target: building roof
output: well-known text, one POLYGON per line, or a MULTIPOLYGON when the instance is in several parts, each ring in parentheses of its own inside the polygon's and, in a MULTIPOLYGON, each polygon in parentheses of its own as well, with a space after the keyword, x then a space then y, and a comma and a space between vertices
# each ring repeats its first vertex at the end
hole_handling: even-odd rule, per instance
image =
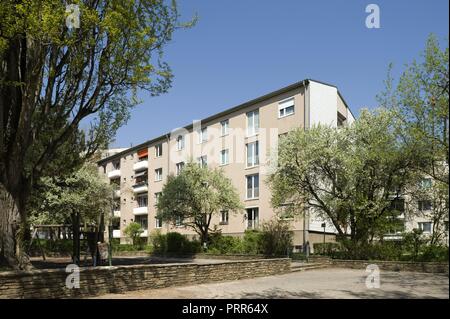
MULTIPOLYGON (((290 91, 297 88, 304 87, 311 81, 336 88, 339 95, 346 106, 352 115, 353 114, 344 99, 335 85, 330 84, 315 80, 311 79, 304 79, 277 90, 248 101, 210 116, 199 121, 202 122, 209 122, 219 118, 237 111, 244 108, 262 101, 269 99, 273 97, 290 91)), ((135 146, 128 148, 121 152, 115 154, 108 157, 103 158, 97 162, 100 165, 104 163, 131 153, 139 149, 159 141, 162 141, 170 136, 170 132, 146 141, 135 146)), ((189 124, 182 129, 189 130, 193 128, 193 124, 189 124)))

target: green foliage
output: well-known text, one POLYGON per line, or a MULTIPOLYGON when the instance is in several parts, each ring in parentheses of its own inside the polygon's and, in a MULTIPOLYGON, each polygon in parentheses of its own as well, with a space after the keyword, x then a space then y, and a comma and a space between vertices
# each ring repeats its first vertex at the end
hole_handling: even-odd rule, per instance
POLYGON ((142 243, 140 236, 144 231, 139 223, 134 222, 130 222, 124 230, 124 234, 129 238, 133 241, 132 242, 133 246, 140 247, 141 249, 142 243))
POLYGON ((342 248, 341 244, 332 242, 327 242, 325 243, 314 243, 313 246, 314 250, 314 254, 321 255, 329 256, 333 256, 334 253, 342 250, 342 248))
POLYGON ((269 182, 272 192, 272 203, 274 207, 285 208, 287 202, 292 204, 286 207, 298 213, 303 213, 306 205, 317 215, 331 222, 336 228, 340 236, 344 236, 347 228, 351 230, 350 236, 353 243, 367 243, 381 227, 392 222, 390 209, 393 189, 400 189, 408 183, 411 177, 408 169, 413 161, 412 154, 407 152, 394 133, 391 112, 380 109, 374 111, 362 110, 359 119, 351 125, 337 129, 333 127, 319 125, 308 130, 298 129, 291 131, 279 143, 278 150, 277 165, 273 167, 273 172, 269 177, 269 182))
POLYGON ((151 241, 153 249, 153 253, 158 254, 164 255, 169 254, 181 255, 194 254, 200 252, 201 248, 200 242, 196 240, 190 240, 184 235, 180 234, 176 232, 170 232, 166 234, 162 234, 158 231, 151 234, 151 241))
POLYGON ((407 146, 415 153, 417 166, 419 170, 446 184, 448 194, 448 170, 443 163, 449 164, 449 129, 448 125, 449 117, 449 57, 448 38, 445 48, 441 48, 437 38, 432 33, 427 40, 426 47, 419 60, 415 60, 406 67, 397 83, 394 82, 390 74, 391 66, 390 67, 385 89, 378 97, 380 104, 392 110, 395 116, 397 133, 407 146))
POLYGON ((258 230, 246 230, 244 234, 243 241, 243 249, 244 253, 249 254, 259 254, 263 253, 261 246, 261 239, 262 233, 258 230))
MULTIPOLYGON (((55 176, 42 178, 39 183, 39 187, 34 190, 28 208, 30 215, 29 221, 32 225, 45 224, 66 224, 71 223, 70 216, 74 213, 79 213, 82 221, 91 224, 98 224, 100 214, 110 211, 112 203, 112 187, 100 176, 96 165, 91 163, 87 163, 77 171, 64 177, 55 176)), ((108 216, 111 214, 104 214, 108 216)))
POLYGON ((240 254, 244 253, 244 248, 243 241, 240 237, 228 236, 224 236, 219 233, 210 237, 210 243, 206 252, 216 254, 240 254))
POLYGON ((193 229, 200 237, 201 242, 207 242, 210 229, 211 218, 213 214, 219 214, 221 210, 228 210, 235 213, 243 208, 238 194, 231 182, 221 171, 216 169, 212 170, 206 167, 201 167, 194 163, 187 163, 180 174, 176 176, 171 175, 163 188, 162 193, 157 202, 158 217, 165 221, 176 225, 178 220, 182 220, 182 224, 186 227, 193 229))
POLYGON ((448 262, 449 260, 449 249, 447 246, 435 245, 428 245, 423 248, 421 253, 418 259, 420 261, 427 261, 444 262, 448 262))
POLYGON ((289 256, 292 250, 293 246, 293 234, 290 229, 289 222, 283 220, 275 219, 271 220, 263 223, 261 229, 262 229, 260 239, 260 249, 265 255, 272 256, 289 256))

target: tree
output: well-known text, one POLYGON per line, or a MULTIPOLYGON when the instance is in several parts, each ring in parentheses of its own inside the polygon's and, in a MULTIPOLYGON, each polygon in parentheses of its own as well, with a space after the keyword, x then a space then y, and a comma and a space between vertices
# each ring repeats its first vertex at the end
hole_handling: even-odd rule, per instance
POLYGON ((135 222, 131 222, 124 230, 124 234, 132 240, 133 247, 134 246, 140 245, 140 237, 141 235, 144 231, 140 224, 135 222))
POLYGON ((449 48, 441 49, 438 40, 434 35, 430 35, 420 62, 414 61, 406 67, 396 86, 390 73, 392 64, 389 68, 388 78, 385 82, 385 90, 378 97, 379 103, 383 106, 392 110, 397 120, 397 133, 404 143, 416 152, 418 168, 424 175, 429 175, 448 186, 449 140, 449 48))
POLYGON ((104 222, 112 222, 109 217, 113 201, 112 194, 113 190, 110 184, 105 181, 98 173, 97 166, 93 163, 87 163, 82 168, 75 172, 66 176, 42 177, 33 190, 27 209, 30 215, 28 222, 31 224, 72 224, 73 232, 74 248, 73 252, 74 262, 78 263, 79 259, 79 229, 80 223, 95 226, 99 233, 104 222))
MULTIPOLYGON (((100 147, 105 147, 117 130, 128 118, 130 108, 139 102, 136 97, 137 90, 147 91, 153 96, 167 91, 171 84, 172 74, 170 68, 162 59, 163 48, 170 40, 175 29, 193 24, 178 24, 178 15, 175 3, 168 5, 162 0, 142 0, 138 1, 118 0, 80 0, 75 2, 79 9, 67 14, 64 1, 56 0, 39 1, 25 0, 4 0, 0 9, 0 262, 19 269, 30 268, 29 261, 21 246, 21 235, 27 219, 26 205, 34 184, 42 176, 50 175, 47 168, 62 155, 61 148, 71 140, 72 150, 81 152, 86 159, 100 147), (80 20, 79 27, 66 22, 73 18, 75 13, 80 20), (83 124, 88 128, 82 131, 79 124, 83 124)), ((71 163, 67 162, 64 166, 70 167, 71 163)))
POLYGON ((192 229, 199 235, 201 243, 204 244, 208 242, 208 233, 211 229, 210 226, 212 217, 214 214, 218 215, 223 209, 232 212, 236 212, 242 209, 242 205, 238 194, 228 178, 225 177, 222 171, 216 169, 212 170, 206 167, 201 167, 194 163, 187 163, 178 176, 170 175, 166 183, 163 188, 162 193, 158 200, 157 207, 158 212, 157 217, 176 225, 183 225, 192 229))
POLYGON ((307 130, 299 129, 292 131, 279 142, 277 163, 268 179, 272 192, 272 205, 296 212, 303 212, 305 208, 330 221, 349 250, 356 245, 364 245, 372 241, 381 222, 389 222, 388 217, 391 213, 391 204, 393 199, 399 198, 402 187, 408 182, 410 177, 409 168, 413 163, 412 155, 404 151, 401 143, 397 140, 392 128, 392 115, 387 111, 381 109, 375 112, 362 111, 358 120, 350 126, 337 128, 320 125, 307 130), (350 241, 344 240, 349 235, 350 241))

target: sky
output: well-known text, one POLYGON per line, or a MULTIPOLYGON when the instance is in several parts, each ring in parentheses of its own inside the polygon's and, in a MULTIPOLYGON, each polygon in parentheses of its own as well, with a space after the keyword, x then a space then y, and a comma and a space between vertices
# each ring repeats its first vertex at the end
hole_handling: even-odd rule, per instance
POLYGON ((376 108, 376 95, 382 91, 389 63, 394 64, 393 75, 398 78, 405 64, 420 57, 429 34, 434 32, 443 45, 447 45, 449 22, 449 0, 412 1, 408 0, 383 1, 373 0, 317 0, 313 1, 295 0, 177 0, 182 21, 188 21, 196 14, 200 17, 197 25, 190 29, 178 30, 165 50, 165 60, 171 67, 175 77, 169 92, 157 97, 151 97, 147 92, 140 92, 139 96, 144 102, 132 110, 131 119, 120 129, 111 147, 127 147, 141 143, 177 128, 188 124, 301 80, 309 78, 336 85, 354 114, 358 116, 362 107, 376 108), (366 6, 372 3, 377 4, 380 10, 380 28, 367 28, 365 22, 367 15, 366 6))

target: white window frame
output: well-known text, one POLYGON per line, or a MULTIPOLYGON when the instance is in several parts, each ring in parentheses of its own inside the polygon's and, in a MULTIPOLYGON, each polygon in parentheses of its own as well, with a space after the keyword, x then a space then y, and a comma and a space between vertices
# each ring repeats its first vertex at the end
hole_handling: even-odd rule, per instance
POLYGON ((197 158, 198 165, 199 164, 201 168, 206 167, 208 166, 207 159, 207 155, 204 155, 197 158))
POLYGON ((163 147, 162 143, 155 145, 155 157, 161 157, 163 153, 163 147))
POLYGON ((178 135, 176 139, 177 150, 180 151, 184 149, 185 145, 184 135, 178 135))
POLYGON ((294 97, 290 97, 279 102, 278 107, 278 117, 279 119, 282 118, 296 114, 295 113, 295 101, 294 97), (286 113, 286 110, 292 107, 292 112, 290 113, 286 113))
POLYGON ((257 135, 259 132, 259 109, 257 109, 246 113, 246 117, 247 123, 246 121, 247 127, 247 137, 257 135), (253 124, 249 125, 250 116, 251 118, 251 123, 253 124), (256 122, 256 118, 258 119, 256 122))
POLYGON ((259 207, 250 207, 246 208, 246 229, 256 229, 259 225, 259 207), (250 212, 251 210, 253 219, 250 219, 249 216, 249 210, 250 212), (250 221, 252 221, 251 224, 250 226, 250 221))
POLYGON ((155 180, 156 182, 161 181, 162 181, 163 177, 163 170, 162 168, 158 168, 156 169, 155 170, 155 180))
POLYGON ((176 217, 176 219, 175 226, 177 227, 181 227, 185 226, 183 224, 183 219, 180 217, 176 217))
POLYGON ((418 228, 425 234, 431 234, 433 231, 433 227, 432 222, 418 222, 418 228), (430 230, 428 231, 424 231, 423 226, 425 224, 429 224, 430 226, 430 230))
POLYGON ((136 202, 137 200, 138 207, 148 207, 148 195, 140 195, 136 197, 136 202), (145 200, 146 204, 145 206, 141 206, 141 204, 143 200, 143 198, 147 199, 145 200))
POLYGON ((198 143, 200 144, 204 143, 208 141, 208 132, 207 127, 203 127, 203 128, 198 129, 198 143))
POLYGON ((225 225, 229 224, 229 211, 227 210, 221 210, 220 213, 220 224, 225 225), (226 216, 226 219, 224 219, 224 216, 226 216))
POLYGON ((247 143, 246 146, 246 168, 249 168, 254 167, 259 165, 259 141, 253 141, 255 142, 247 143), (253 145, 251 152, 252 163, 249 163, 249 146, 252 145, 253 145))
POLYGON ((228 165, 229 163, 229 149, 224 149, 220 151, 220 164, 221 166, 228 165))
POLYGON ((221 136, 225 136, 229 134, 229 119, 225 119, 227 120, 224 120, 220 122, 221 126, 221 136))
POLYGON ((259 190, 260 186, 259 175, 258 173, 256 174, 245 175, 245 195, 247 200, 251 200, 258 199, 259 197, 259 190), (248 187, 248 179, 251 178, 252 178, 252 192, 251 197, 248 196, 248 192, 249 188, 248 187), (258 185, 257 190, 258 188, 258 193, 256 197, 255 194, 255 188, 256 190, 255 183, 255 178, 253 178, 257 176, 258 180, 258 185))
POLYGON ((159 218, 155 217, 155 228, 157 229, 162 228, 163 223, 161 218, 159 218))
POLYGON ((176 175, 180 175, 181 172, 185 165, 185 162, 181 161, 183 162, 180 162, 176 163, 176 175))

